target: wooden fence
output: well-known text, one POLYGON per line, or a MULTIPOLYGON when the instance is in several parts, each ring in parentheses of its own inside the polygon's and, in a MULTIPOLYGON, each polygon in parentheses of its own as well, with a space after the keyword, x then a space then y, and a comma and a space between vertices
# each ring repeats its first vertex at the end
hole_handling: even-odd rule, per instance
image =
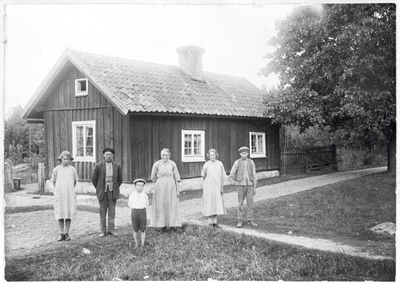
POLYGON ((304 173, 312 171, 330 169, 337 170, 336 147, 335 145, 332 145, 324 147, 302 148, 286 148, 281 151, 281 167, 280 174, 282 175, 289 174, 304 173))

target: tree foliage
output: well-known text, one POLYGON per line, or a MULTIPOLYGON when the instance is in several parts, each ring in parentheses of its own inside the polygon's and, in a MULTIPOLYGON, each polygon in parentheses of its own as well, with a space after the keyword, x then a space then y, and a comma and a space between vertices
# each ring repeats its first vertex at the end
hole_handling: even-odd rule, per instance
POLYGON ((269 61, 266 67, 260 71, 266 76, 272 73, 278 74, 280 81, 277 93, 266 96, 266 110, 265 115, 282 124, 294 124, 305 130, 312 126, 330 127, 331 131, 340 131, 344 138, 353 142, 363 140, 395 143, 396 115, 396 9, 395 4, 328 4, 320 6, 299 6, 287 18, 276 23, 277 36, 271 39, 269 44, 276 47, 275 51, 265 56, 269 61))
POLYGON ((14 107, 10 116, 5 121, 4 139, 5 158, 10 158, 15 164, 18 163, 25 162, 29 163, 33 166, 36 166, 38 162, 42 161, 44 156, 44 139, 43 134, 44 132, 43 125, 39 124, 28 124, 26 120, 22 119, 21 115, 23 110, 21 106, 19 105, 14 107))

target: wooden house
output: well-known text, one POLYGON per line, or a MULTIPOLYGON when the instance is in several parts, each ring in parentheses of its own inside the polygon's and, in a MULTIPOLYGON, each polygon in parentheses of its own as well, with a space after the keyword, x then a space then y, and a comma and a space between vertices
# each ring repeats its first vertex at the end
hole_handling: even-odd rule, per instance
POLYGON ((263 95, 261 91, 244 78, 229 76, 202 71, 202 57, 204 49, 193 46, 186 46, 177 49, 180 66, 170 66, 94 54, 67 49, 60 58, 24 109, 23 117, 27 119, 43 119, 45 132, 46 176, 49 177, 56 164, 56 158, 64 150, 68 150, 72 153, 80 181, 90 181, 95 164, 103 160, 102 150, 107 146, 115 149, 114 160, 122 165, 124 182, 130 182, 139 176, 149 180, 153 163, 160 159, 160 152, 164 147, 171 150, 171 160, 175 161, 183 179, 199 177, 209 149, 214 147, 220 153, 220 159, 228 172, 235 160, 239 158, 238 147, 247 146, 251 149, 250 157, 255 161, 257 172, 279 170, 280 162, 278 126, 271 125, 271 121, 263 116, 263 95))

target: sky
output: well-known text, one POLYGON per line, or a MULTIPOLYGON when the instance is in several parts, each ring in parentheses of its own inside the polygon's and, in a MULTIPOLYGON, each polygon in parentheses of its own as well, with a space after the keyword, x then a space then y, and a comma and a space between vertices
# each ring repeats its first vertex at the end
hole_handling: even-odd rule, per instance
POLYGON ((268 88, 277 84, 277 78, 273 76, 268 78, 258 75, 261 68, 265 67, 266 61, 263 56, 274 49, 267 45, 267 41, 276 34, 275 21, 288 15, 295 6, 287 4, 262 5, 167 5, 114 4, 18 4, 5 6, 5 109, 6 113, 14 106, 19 103, 23 108, 31 98, 66 48, 89 52, 162 64, 178 66, 178 55, 175 48, 186 45, 196 45, 204 48, 203 63, 203 70, 223 74, 244 77, 260 89, 263 84, 268 88))

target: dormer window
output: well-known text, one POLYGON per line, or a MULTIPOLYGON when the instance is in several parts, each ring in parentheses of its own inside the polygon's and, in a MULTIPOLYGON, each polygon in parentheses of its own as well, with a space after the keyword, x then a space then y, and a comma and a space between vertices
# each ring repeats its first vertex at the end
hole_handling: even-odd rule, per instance
POLYGON ((84 78, 80 79, 76 79, 75 82, 75 95, 76 97, 81 96, 86 96, 88 93, 88 80, 87 78, 84 78))

